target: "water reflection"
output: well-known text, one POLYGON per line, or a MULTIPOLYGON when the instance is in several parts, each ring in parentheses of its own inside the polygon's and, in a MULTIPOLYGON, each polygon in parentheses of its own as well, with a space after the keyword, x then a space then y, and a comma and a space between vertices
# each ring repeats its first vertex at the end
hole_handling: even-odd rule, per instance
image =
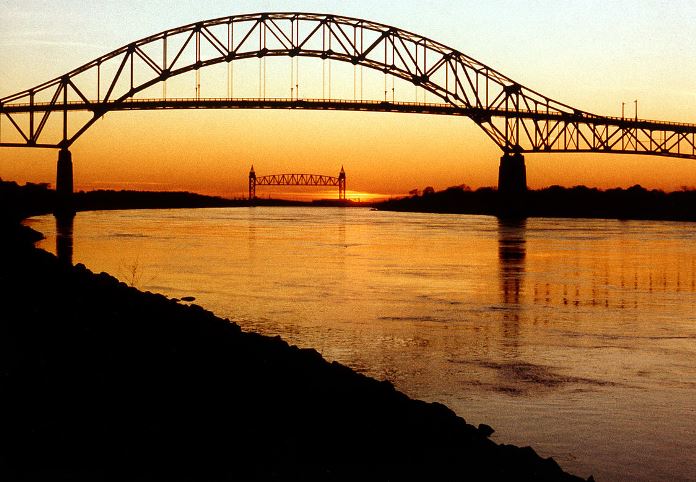
MULTIPOLYGON (((257 246, 258 228, 258 221, 256 216, 256 212, 257 212, 255 207, 249 207, 248 210, 248 229, 247 240, 248 256, 250 261, 255 261, 256 255, 258 250, 257 246)), ((250 263, 249 267, 251 267, 253 271, 253 265, 250 263)))
POLYGON ((498 245, 499 273, 501 288, 502 303, 506 305, 519 305, 525 270, 526 246, 526 219, 515 220, 505 219, 498 219, 498 245))
POLYGON ((56 228, 56 254, 59 260, 69 264, 73 264, 73 238, 74 216, 70 215, 63 216, 55 216, 56 228))
MULTIPOLYGON (((604 467, 604 478, 642 478, 656 480, 688 478, 694 465, 696 418, 684 415, 692 413, 696 364, 696 229, 685 223, 536 219, 514 222, 483 217, 373 212, 361 209, 256 208, 168 212, 142 210, 131 213, 81 213, 75 229, 75 259, 96 271, 119 272, 125 253, 145 259, 156 268, 157 284, 147 288, 175 297, 192 294, 208 309, 239 322, 246 330, 281 336, 293 345, 318 348, 327 359, 339 361, 374 377, 391 379, 399 389, 424 400, 443 402, 465 417, 494 425, 504 442, 531 444, 569 469, 587 475, 604 467)), ((39 231, 52 232, 55 221, 44 217, 35 226, 39 231)), ((60 243, 48 236, 42 247, 52 250, 60 243)))
MULTIPOLYGON (((512 321, 516 323, 520 321, 521 299, 524 291, 523 286, 525 274, 526 242, 526 219, 498 219, 498 252, 501 301, 504 309, 503 316, 504 321, 512 321)), ((506 327, 513 330, 517 331, 519 327, 506 327)))

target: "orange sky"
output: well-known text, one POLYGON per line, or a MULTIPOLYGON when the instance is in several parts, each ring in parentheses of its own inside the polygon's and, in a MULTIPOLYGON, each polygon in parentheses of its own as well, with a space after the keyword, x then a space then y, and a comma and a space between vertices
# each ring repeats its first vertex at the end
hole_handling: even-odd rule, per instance
MULTIPOLYGON (((187 190, 233 197, 246 195, 249 166, 253 164, 258 175, 292 172, 337 175, 341 166, 345 166, 349 191, 397 195, 430 186, 440 189, 464 183, 474 187, 496 185, 499 150, 473 122, 465 118, 381 113, 344 113, 285 111, 180 111, 176 112, 131 112, 110 114, 85 134, 72 148, 74 162, 76 189, 106 189, 187 190)), ((696 186, 695 161, 646 156, 568 154, 526 154, 529 186, 535 188, 556 184, 606 187, 640 185, 676 190, 683 185, 696 186)), ((57 153, 51 150, 5 149, 0 176, 22 182, 54 182, 57 153)), ((278 192, 278 188, 259 188, 259 195, 278 192)), ((322 190, 308 189, 309 193, 318 193, 322 190)), ((349 192, 349 197, 360 196, 349 192)))
MULTIPOLYGON (((343 164, 347 173, 349 196, 367 198, 367 194, 400 195, 429 185, 439 189, 464 183, 474 187, 496 185, 500 151, 471 120, 464 118, 401 114, 292 111, 163 111, 110 113, 72 145, 76 189, 116 188, 193 191, 228 196, 246 196, 248 168, 254 163, 258 175, 294 172, 336 175, 343 164)), ((506 3, 498 1, 474 13, 462 10, 456 2, 443 2, 456 11, 454 16, 477 15, 484 21, 501 23, 495 33, 474 25, 476 36, 469 38, 446 12, 431 12, 419 21, 406 13, 417 8, 407 2, 400 14, 359 2, 349 8, 337 3, 331 11, 375 19, 427 35, 470 54, 533 89, 597 114, 620 115, 620 104, 640 97, 641 117, 690 122, 696 109, 696 89, 691 85, 696 64, 682 52, 688 47, 675 31, 667 34, 649 28, 653 4, 630 3, 638 13, 623 15, 618 5, 592 17, 577 9, 543 8, 554 22, 521 26, 509 33, 512 18, 495 16, 506 3), (577 62, 562 55, 549 55, 558 44, 567 44, 576 39, 578 44, 572 52, 577 62), (658 52, 674 43, 682 46, 666 57, 658 52), (560 28, 564 22, 577 22, 570 31, 560 28), (627 25, 615 24, 612 32, 605 29, 619 18, 627 25), (644 35, 652 36, 651 43, 640 43, 644 35), (589 40, 582 32, 597 34, 589 40)), ((67 31, 52 46, 48 40, 37 47, 36 40, 48 38, 46 33, 32 30, 51 20, 32 10, 33 2, 11 2, 0 21, 12 20, 15 30, 2 28, 0 45, 10 43, 0 53, 0 64, 16 66, 0 73, 0 97, 45 81, 139 37, 188 22, 236 12, 211 10, 214 2, 202 2, 211 12, 184 13, 182 2, 173 2, 173 25, 154 18, 103 35, 90 27, 97 21, 77 14, 69 20, 89 32, 78 38, 67 31), (54 56, 41 62, 41 69, 26 58, 39 51, 54 56), (94 46, 66 45, 81 40, 94 46)), ((647 156, 572 154, 527 154, 529 187, 538 188, 554 184, 608 187, 638 185, 669 190, 696 185, 696 161, 647 156)), ((54 182, 57 152, 51 150, 0 148, 0 177, 21 182, 54 182)), ((257 66, 236 70, 236 96, 254 96, 258 91, 257 66)), ((288 59, 278 59, 276 64, 269 63, 269 95, 285 95, 288 59)), ((353 97, 352 70, 334 66, 333 97, 353 97)), ((307 63, 302 72, 304 97, 321 97, 321 73, 307 63)), ((670 18, 653 18, 652 22, 673 22, 694 10, 688 3, 675 2, 670 18)), ((168 87, 169 95, 192 96, 193 78, 168 87)), ((221 75, 205 72, 203 96, 214 94, 221 75)), ((413 87, 397 84, 397 95, 406 100, 422 99, 413 87)), ((245 2, 246 11, 268 10, 263 2, 245 2)), ((380 77, 365 82, 376 92, 384 88, 380 77)), ((531 18, 538 6, 517 13, 531 18)), ((258 195, 278 192, 277 188, 262 188, 258 195)), ((146 7, 143 18, 162 10, 146 7)), ((68 2, 63 16, 78 8, 68 2)), ((321 197, 322 190, 307 190, 321 197)), ((292 11, 293 2, 282 2, 292 11)))

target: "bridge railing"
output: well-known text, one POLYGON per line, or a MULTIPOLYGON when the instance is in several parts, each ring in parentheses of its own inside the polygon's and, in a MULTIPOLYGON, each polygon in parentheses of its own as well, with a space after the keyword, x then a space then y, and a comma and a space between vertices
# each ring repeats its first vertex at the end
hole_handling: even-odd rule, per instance
MULTIPOLYGON (((0 104, 0 112, 44 112, 50 110, 94 110, 106 107, 121 106, 125 108, 133 105, 158 104, 162 105, 189 104, 193 106, 198 103, 202 105, 214 103, 221 104, 227 103, 252 104, 319 104, 382 106, 413 107, 431 108, 453 112, 460 112, 464 115, 481 109, 469 108, 444 102, 423 102, 343 99, 325 98, 250 97, 178 97, 176 98, 134 98, 118 101, 91 101, 87 103, 81 100, 58 104, 50 102, 18 103, 10 103, 0 104)), ((523 108, 501 109, 490 111, 492 115, 512 118, 517 117, 545 116, 569 118, 584 122, 621 124, 636 123, 643 125, 651 124, 670 127, 689 128, 696 130, 696 123, 687 123, 627 117, 603 116, 581 112, 575 115, 557 111, 521 109, 523 108)))
POLYGON ((209 98, 199 97, 184 97, 180 98, 133 98, 121 101, 92 101, 88 104, 83 101, 69 101, 65 103, 57 104, 50 102, 20 103, 12 103, 0 104, 0 111, 6 109, 10 111, 25 108, 40 112, 42 107, 53 106, 59 109, 63 109, 65 105, 70 106, 84 106, 84 107, 105 105, 151 103, 159 102, 165 103, 188 102, 192 103, 199 102, 203 103, 210 102, 261 102, 315 103, 358 104, 377 105, 394 105, 415 106, 448 107, 456 111, 457 107, 445 102, 436 103, 399 101, 361 100, 318 98, 298 98, 274 97, 213 97, 209 98))

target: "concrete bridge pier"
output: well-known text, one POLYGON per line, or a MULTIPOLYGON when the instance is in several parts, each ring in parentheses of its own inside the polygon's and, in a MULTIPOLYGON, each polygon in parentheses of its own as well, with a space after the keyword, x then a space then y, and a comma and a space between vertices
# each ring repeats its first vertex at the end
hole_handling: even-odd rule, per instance
POLYGON ((526 168, 524 157, 521 153, 517 152, 512 153, 507 152, 500 158, 499 177, 498 182, 499 204, 498 210, 501 217, 525 217, 526 208, 525 201, 527 189, 526 172, 526 168))
POLYGON ((75 212, 73 200, 73 172, 72 153, 66 148, 62 148, 59 152, 57 165, 56 188, 56 198, 55 213, 56 217, 61 216, 74 216, 75 212))

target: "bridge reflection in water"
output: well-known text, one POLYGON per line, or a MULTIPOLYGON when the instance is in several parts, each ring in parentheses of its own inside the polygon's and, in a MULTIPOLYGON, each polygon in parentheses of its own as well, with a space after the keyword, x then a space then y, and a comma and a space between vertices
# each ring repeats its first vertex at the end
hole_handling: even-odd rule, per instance
POLYGON ((508 349, 517 354, 522 320, 525 273, 526 245, 526 219, 514 219, 498 218, 498 255, 499 267, 500 301, 502 310, 501 323, 502 334, 508 349))
POLYGON ((498 246, 501 292, 501 302, 505 305, 510 307, 512 317, 519 319, 519 308, 521 300, 525 270, 526 246, 526 219, 509 219, 499 218, 498 223, 498 246))
POLYGON ((74 216, 62 216, 55 216, 56 224, 56 255, 60 261, 70 264, 73 264, 73 240, 74 216))

